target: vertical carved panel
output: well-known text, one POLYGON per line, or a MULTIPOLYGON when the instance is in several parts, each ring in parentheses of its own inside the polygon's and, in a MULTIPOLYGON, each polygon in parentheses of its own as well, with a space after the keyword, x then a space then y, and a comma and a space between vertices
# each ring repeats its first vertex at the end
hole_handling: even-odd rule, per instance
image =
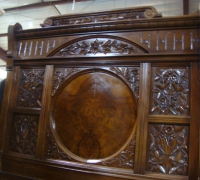
POLYGON ((11 129, 12 130, 11 139, 11 151, 23 154, 35 155, 36 147, 36 143, 38 131, 38 123, 39 119, 38 116, 19 115, 15 115, 14 118, 11 129))
POLYGON ((55 141, 52 133, 50 129, 50 127, 48 127, 47 130, 46 146, 46 157, 49 158, 57 159, 66 160, 72 160, 72 158, 67 155, 67 154, 60 149, 55 141))
POLYGON ((172 174, 187 175, 188 161, 188 134, 189 134, 187 126, 165 125, 149 125, 149 139, 148 148, 149 152, 148 156, 147 170, 149 171, 167 174, 172 174))
POLYGON ((189 113, 189 69, 187 68, 173 69, 157 68, 153 68, 153 80, 152 93, 153 101, 151 107, 151 114, 155 114, 174 115, 188 115, 189 113))
POLYGON ((102 165, 114 167, 127 168, 133 169, 134 161, 135 147, 136 139, 135 134, 133 137, 126 148, 127 149, 125 149, 117 156, 110 159, 106 161, 102 162, 102 165))
POLYGON ((118 75, 122 77, 122 78, 126 80, 125 81, 129 83, 130 86, 133 91, 136 98, 139 98, 139 84, 140 76, 139 78, 140 71, 139 73, 139 68, 131 67, 111 67, 110 70, 114 72, 118 75))
POLYGON ((29 69, 25 70, 21 70, 20 79, 19 90, 17 100, 17 106, 20 107, 36 108, 41 107, 41 100, 43 87, 44 71, 45 70, 32 70, 29 69))

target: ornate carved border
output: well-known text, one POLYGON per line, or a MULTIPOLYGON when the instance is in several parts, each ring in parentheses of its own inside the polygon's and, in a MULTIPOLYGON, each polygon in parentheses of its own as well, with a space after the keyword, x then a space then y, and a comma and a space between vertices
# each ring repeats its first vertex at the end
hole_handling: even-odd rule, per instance
POLYGON ((59 26, 63 26, 79 24, 98 23, 113 21, 133 20, 136 19, 149 19, 157 17, 162 17, 157 11, 154 7, 148 6, 145 7, 133 8, 122 10, 113 11, 109 11, 93 13, 82 14, 72 15, 67 15, 50 17, 46 18, 43 24, 41 24, 42 27, 59 26))

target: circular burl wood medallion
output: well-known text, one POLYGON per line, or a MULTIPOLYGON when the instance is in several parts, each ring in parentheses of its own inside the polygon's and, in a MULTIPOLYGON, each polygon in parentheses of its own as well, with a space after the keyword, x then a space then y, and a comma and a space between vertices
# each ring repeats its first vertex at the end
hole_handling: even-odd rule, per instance
POLYGON ((54 110, 54 120, 53 124, 56 136, 61 145, 63 150, 67 153, 73 154, 78 159, 91 160, 95 159, 100 160, 109 158, 124 148, 132 136, 136 118, 136 105, 134 95, 128 86, 119 78, 111 74, 108 74, 104 72, 92 72, 83 74, 75 78, 65 86, 65 87, 59 95, 55 103, 54 110))

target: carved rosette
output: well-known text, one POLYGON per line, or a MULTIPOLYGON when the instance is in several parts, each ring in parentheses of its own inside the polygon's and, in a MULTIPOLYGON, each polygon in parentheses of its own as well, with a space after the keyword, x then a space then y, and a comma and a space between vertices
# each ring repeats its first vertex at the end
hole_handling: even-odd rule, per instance
POLYGON ((167 174, 172 174, 187 175, 188 161, 188 128, 187 126, 165 125, 149 125, 149 142, 149 147, 148 170, 149 171, 167 174))
POLYGON ((14 118, 11 129, 12 130, 11 139, 11 151, 23 154, 35 155, 36 149, 36 145, 38 130, 38 125, 39 117, 37 116, 18 115, 17 115, 15 115, 14 118))
POLYGON ((135 96, 138 100, 139 96, 139 81, 140 79, 139 74, 140 76, 139 68, 131 67, 111 67, 110 70, 114 72, 125 80, 129 84, 131 88, 134 93, 135 96))
POLYGON ((52 133, 50 127, 48 127, 47 130, 46 148, 46 158, 51 158, 55 159, 66 160, 70 161, 73 159, 70 157, 64 152, 60 149, 55 141, 52 133))
POLYGON ((174 115, 188 115, 189 113, 189 70, 188 68, 180 69, 175 69, 153 68, 153 71, 154 75, 152 91, 153 100, 151 110, 151 114, 155 114, 174 115))
POLYGON ((101 163, 102 165, 107 166, 123 168, 128 168, 133 169, 134 163, 135 146, 136 140, 136 136, 134 135, 126 148, 126 149, 123 150, 119 155, 108 160, 101 163))
POLYGON ((20 107, 36 108, 40 108, 41 106, 41 101, 43 86, 44 72, 46 71, 42 70, 34 70, 26 69, 28 70, 22 69, 20 75, 20 83, 18 93, 17 102, 17 106, 20 107))
POLYGON ((127 54, 144 53, 142 50, 135 46, 131 44, 129 44, 120 40, 104 38, 91 38, 93 39, 88 39, 77 42, 67 46, 59 51, 54 56, 58 57, 61 56, 63 57, 71 55, 86 55, 93 54, 91 55, 102 54, 106 54, 110 53, 119 54, 127 54))
POLYGON ((54 95, 57 90, 64 81, 71 76, 76 73, 84 69, 82 68, 59 68, 55 69, 54 75, 54 79, 53 90, 52 95, 54 95))

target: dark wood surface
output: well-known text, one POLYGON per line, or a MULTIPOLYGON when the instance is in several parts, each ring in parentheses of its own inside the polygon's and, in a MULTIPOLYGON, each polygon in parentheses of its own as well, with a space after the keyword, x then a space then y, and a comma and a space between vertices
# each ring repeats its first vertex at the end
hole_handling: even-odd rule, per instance
POLYGON ((128 179, 162 179, 197 180, 199 175, 199 111, 200 107, 199 70, 199 14, 180 17, 162 18, 153 7, 149 7, 138 8, 65 16, 47 18, 43 24, 44 28, 27 30, 22 30, 21 24, 11 25, 8 30, 9 38, 9 46, 7 56, 7 64, 8 76, 6 82, 0 121, 0 132, 1 168, 0 179, 66 179, 89 180, 97 179, 101 180, 128 179))

